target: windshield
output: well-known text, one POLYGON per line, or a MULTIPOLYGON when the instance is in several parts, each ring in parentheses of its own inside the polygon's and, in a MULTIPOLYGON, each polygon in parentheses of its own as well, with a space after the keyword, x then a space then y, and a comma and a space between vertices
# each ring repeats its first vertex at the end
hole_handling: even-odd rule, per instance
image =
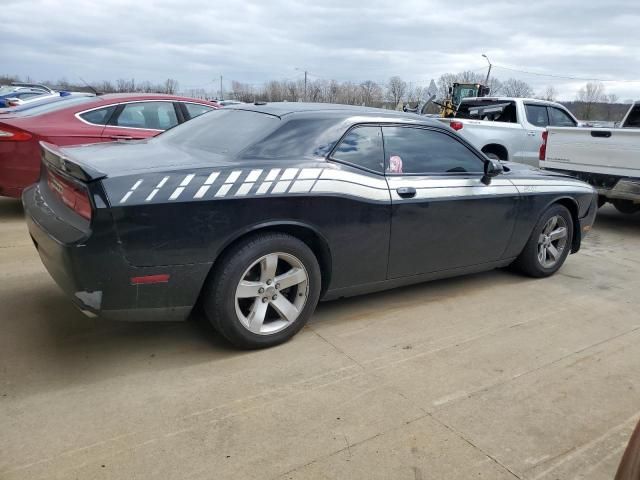
POLYGON ((203 150, 216 153, 234 155, 268 134, 280 124, 280 119, 276 116, 245 110, 222 109, 211 111, 172 129, 156 137, 155 141, 164 142, 175 145, 203 150))
POLYGON ((8 109, 5 111, 0 111, 0 114, 12 114, 26 111, 25 116, 35 115, 48 113, 95 100, 95 96, 79 97, 70 97, 54 97, 43 100, 25 104, 16 108, 8 109))

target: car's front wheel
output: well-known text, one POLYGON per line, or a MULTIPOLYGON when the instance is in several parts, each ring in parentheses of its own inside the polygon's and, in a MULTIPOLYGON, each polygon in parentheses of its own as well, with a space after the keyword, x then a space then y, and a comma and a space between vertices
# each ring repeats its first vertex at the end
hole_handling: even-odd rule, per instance
POLYGON ((514 264, 517 269, 526 274, 537 278, 551 276, 562 266, 572 247, 573 233, 573 223, 571 214, 567 208, 556 203, 547 209, 536 224, 526 245, 514 264))
POLYGON ((283 233, 270 232, 256 235, 240 242, 222 257, 205 285, 202 298, 205 314, 216 330, 234 345, 243 348, 261 348, 273 346, 288 340, 298 332, 310 318, 317 304, 321 288, 321 274, 317 259, 312 251, 305 243, 294 237, 283 233))

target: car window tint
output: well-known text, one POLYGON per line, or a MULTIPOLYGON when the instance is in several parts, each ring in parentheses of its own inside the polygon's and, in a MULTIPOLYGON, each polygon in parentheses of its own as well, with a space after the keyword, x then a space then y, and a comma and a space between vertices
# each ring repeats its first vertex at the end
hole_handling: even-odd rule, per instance
POLYGON ((563 126, 572 127, 576 126, 576 122, 564 111, 558 108, 552 107, 548 107, 549 117, 549 125, 554 126, 563 126))
POLYGON ((640 128, 640 104, 636 104, 628 115, 623 126, 626 128, 640 128))
POLYGON ((458 140, 445 133, 431 130, 407 127, 383 127, 384 148, 387 173, 400 174, 479 173, 483 171, 484 164, 482 160, 458 140))
POLYGON ((92 124, 99 125, 106 125, 116 107, 117 106, 109 106, 80 114, 80 117, 87 122, 92 124))
POLYGON ((178 124, 176 113, 172 102, 138 102, 134 103, 125 104, 124 108, 115 121, 115 125, 130 128, 139 128, 161 130, 165 130, 178 124))
POLYGON ((190 118, 194 118, 198 116, 213 110, 213 107, 205 105, 192 103, 184 103, 190 117, 190 118))
POLYGON ((540 127, 548 127, 549 123, 547 115, 547 109, 545 106, 541 105, 526 104, 525 106, 527 119, 530 124, 540 127))
POLYGON ((384 154, 382 140, 381 127, 357 127, 350 131, 337 146, 332 155, 333 159, 341 161, 378 172, 382 172, 384 168, 384 154))
POLYGON ((180 125, 156 137, 156 141, 165 142, 183 147, 207 151, 216 153, 233 155, 245 149, 270 133, 280 124, 280 119, 275 116, 257 112, 228 109, 219 109, 180 125))

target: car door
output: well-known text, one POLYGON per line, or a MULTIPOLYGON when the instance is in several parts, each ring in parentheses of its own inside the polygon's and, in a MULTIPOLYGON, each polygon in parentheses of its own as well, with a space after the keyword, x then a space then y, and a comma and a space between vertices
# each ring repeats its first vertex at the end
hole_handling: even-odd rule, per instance
POLYGON ((407 276, 448 270, 493 262, 502 258, 511 237, 517 212, 518 191, 508 179, 497 177, 488 185, 482 183, 484 160, 473 150, 452 134, 439 129, 421 128, 410 126, 383 126, 386 177, 391 191, 392 210, 388 277, 392 279, 407 276))
POLYGON ((525 134, 523 140, 522 157, 515 160, 538 168, 539 154, 539 150, 542 143, 542 135, 549 123, 548 111, 546 106, 532 103, 524 103, 525 118, 524 127, 525 134))
POLYGON ((179 123, 176 105, 171 101, 137 101, 120 104, 104 129, 103 136, 107 141, 122 140, 138 140, 152 137, 171 127, 175 126, 179 123))

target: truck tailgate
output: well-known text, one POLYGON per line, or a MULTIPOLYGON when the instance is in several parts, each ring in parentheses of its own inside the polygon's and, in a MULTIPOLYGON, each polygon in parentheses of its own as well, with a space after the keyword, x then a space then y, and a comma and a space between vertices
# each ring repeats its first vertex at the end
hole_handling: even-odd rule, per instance
POLYGON ((540 167, 544 168, 615 175, 623 177, 640 177, 640 129, 625 129, 549 127, 548 132, 545 160, 540 160, 540 167))

